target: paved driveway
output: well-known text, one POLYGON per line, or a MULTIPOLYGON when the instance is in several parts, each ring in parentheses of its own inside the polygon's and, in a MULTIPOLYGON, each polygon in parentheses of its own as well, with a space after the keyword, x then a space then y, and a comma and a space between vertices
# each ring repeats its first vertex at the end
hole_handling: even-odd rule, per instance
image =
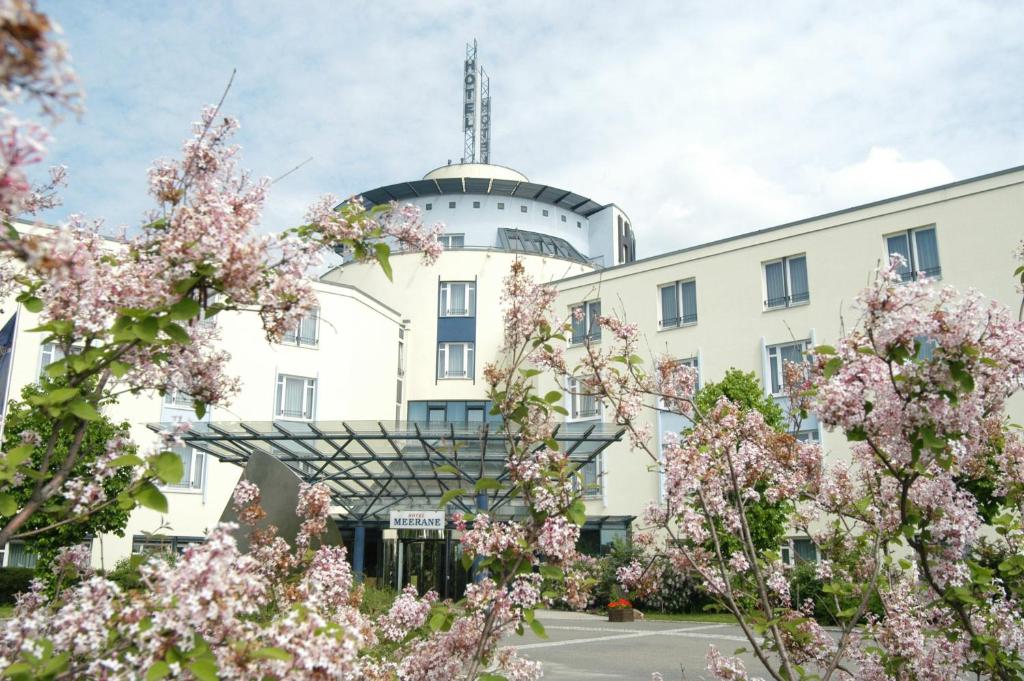
MULTIPOLYGON (((506 641, 520 650, 523 656, 544 663, 544 679, 558 681, 589 679, 651 679, 651 672, 660 671, 666 681, 695 681, 707 678, 705 656, 709 644, 717 645, 724 654, 729 655, 748 643, 736 625, 694 622, 640 621, 630 623, 611 623, 602 617, 577 613, 538 611, 538 618, 544 625, 549 637, 546 641, 535 636, 529 631, 522 637, 514 635, 506 641)), ((763 668, 749 655, 742 655, 748 671, 756 675, 764 674, 763 668)))

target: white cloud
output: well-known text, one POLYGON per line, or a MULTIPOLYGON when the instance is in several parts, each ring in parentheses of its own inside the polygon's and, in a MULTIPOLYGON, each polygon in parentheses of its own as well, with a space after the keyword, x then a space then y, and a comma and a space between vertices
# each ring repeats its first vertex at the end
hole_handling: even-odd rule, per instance
POLYGON ((934 159, 915 161, 906 159, 896 148, 872 147, 865 160, 834 170, 812 170, 810 174, 820 201, 833 205, 855 205, 915 191, 951 182, 956 179, 951 170, 941 161, 934 159))
POLYGON ((145 171, 153 158, 174 153, 202 103, 217 99, 232 67, 240 70, 226 108, 242 120, 243 163, 261 175, 277 176, 311 155, 315 160, 274 186, 264 225, 276 229, 301 220, 302 208, 322 192, 345 194, 412 178, 461 155, 460 84, 464 42, 478 37, 481 62, 492 76, 494 161, 520 169, 532 178, 622 206, 632 217, 642 256, 1019 164, 1024 158, 1024 100, 1018 96, 1018 74, 1024 70, 1024 13, 1012 4, 872 0, 854 5, 780 3, 587 3, 522 0, 511 13, 508 6, 457 0, 420 3, 246 2, 105 6, 64 1, 46 6, 64 28, 89 96, 86 119, 58 128, 53 160, 70 164, 73 181, 66 209, 109 217, 113 223, 136 222, 145 208, 145 171))

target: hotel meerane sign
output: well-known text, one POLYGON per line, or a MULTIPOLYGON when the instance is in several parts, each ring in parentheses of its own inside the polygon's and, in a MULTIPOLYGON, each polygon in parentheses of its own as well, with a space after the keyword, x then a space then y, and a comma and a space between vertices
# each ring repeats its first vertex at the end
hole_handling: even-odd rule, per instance
POLYGON ((443 511, 390 511, 390 529, 416 529, 439 530, 445 529, 445 520, 443 511))

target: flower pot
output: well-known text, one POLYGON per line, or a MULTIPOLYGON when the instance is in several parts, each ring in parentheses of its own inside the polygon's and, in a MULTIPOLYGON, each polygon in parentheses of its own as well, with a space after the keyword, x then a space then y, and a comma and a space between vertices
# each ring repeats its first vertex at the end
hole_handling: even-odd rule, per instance
POLYGON ((633 622, 635 618, 633 608, 622 607, 618 608, 610 608, 608 611, 608 617, 610 622, 633 622))

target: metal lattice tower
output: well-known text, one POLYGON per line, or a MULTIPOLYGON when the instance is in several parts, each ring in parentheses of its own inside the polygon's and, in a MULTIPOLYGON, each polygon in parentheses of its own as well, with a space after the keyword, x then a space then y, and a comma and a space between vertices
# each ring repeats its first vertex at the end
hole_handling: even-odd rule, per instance
POLYGON ((483 69, 477 64, 477 43, 475 39, 471 44, 467 43, 464 67, 464 82, 463 86, 464 102, 463 118, 464 146, 463 163, 489 163, 490 155, 490 115, 491 111, 489 87, 489 78, 483 69))

